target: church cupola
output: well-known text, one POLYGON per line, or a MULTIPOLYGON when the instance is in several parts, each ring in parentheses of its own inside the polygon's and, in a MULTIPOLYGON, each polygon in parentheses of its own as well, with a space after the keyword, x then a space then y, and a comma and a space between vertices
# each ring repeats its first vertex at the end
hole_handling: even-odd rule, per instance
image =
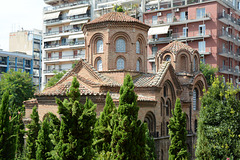
POLYGON ((104 72, 142 72, 147 73, 147 34, 150 27, 138 20, 123 13, 119 12, 112 12, 104 15, 88 23, 83 26, 83 31, 85 35, 86 53, 86 61, 99 71, 104 72))

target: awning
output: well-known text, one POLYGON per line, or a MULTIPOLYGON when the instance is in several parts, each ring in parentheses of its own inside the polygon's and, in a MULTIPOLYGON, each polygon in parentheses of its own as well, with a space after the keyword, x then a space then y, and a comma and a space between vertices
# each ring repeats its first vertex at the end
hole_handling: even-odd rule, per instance
POLYGON ((44 20, 57 19, 59 16, 60 12, 54 12, 56 13, 45 14, 43 18, 44 20))
POLYGON ((70 23, 70 25, 71 25, 84 24, 88 22, 88 20, 83 20, 85 21, 79 21, 70 23))
POLYGON ((84 38, 84 34, 80 34, 76 35, 70 35, 68 39, 73 39, 84 38))
POLYGON ((148 32, 148 35, 155 35, 160 34, 164 34, 168 33, 168 32, 170 25, 166 25, 168 26, 154 27, 150 28, 148 32))
POLYGON ((80 15, 81 14, 86 14, 88 7, 82 7, 84 8, 79 8, 70 10, 68 14, 68 16, 80 15))
POLYGON ((44 42, 57 41, 61 39, 61 37, 54 37, 56 38, 52 38, 44 39, 44 42))

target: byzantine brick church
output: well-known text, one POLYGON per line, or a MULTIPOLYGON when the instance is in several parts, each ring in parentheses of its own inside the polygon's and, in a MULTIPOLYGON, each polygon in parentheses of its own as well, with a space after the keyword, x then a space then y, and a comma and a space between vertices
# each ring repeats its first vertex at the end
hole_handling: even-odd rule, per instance
POLYGON ((64 75, 60 81, 55 85, 46 89, 42 92, 36 94, 36 99, 25 102, 26 110, 26 123, 29 119, 33 105, 37 105, 41 121, 50 112, 57 114, 58 107, 55 102, 55 97, 62 99, 66 98, 66 92, 69 88, 75 75, 80 84, 81 100, 83 104, 88 96, 97 106, 98 116, 103 109, 107 92, 109 91, 116 105, 118 105, 120 87, 126 74, 130 74, 133 79, 135 87, 135 91, 138 95, 139 119, 147 123, 151 134, 155 139, 157 159, 162 160, 168 159, 168 149, 170 145, 168 130, 169 119, 172 115, 171 112, 174 108, 176 97, 180 98, 183 110, 186 114, 188 137, 187 142, 188 146, 188 150, 191 155, 191 159, 194 159, 194 146, 196 142, 197 114, 199 114, 200 104, 199 97, 203 95, 202 91, 207 85, 205 77, 199 72, 200 59, 198 51, 193 49, 187 45, 177 41, 175 41, 158 51, 156 58, 156 74, 147 73, 147 41, 148 31, 150 27, 138 20, 119 12, 113 12, 104 15, 84 25, 83 30, 85 35, 86 53, 85 60, 80 60, 74 68, 64 75))

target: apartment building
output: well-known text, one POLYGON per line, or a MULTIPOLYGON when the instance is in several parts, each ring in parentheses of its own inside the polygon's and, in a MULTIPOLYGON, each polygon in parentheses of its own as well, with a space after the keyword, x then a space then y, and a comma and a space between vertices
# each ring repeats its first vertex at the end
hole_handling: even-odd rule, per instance
POLYGON ((223 75, 225 80, 231 82, 236 85, 239 81, 239 72, 240 50, 240 40, 239 36, 240 28, 240 2, 235 0, 230 1, 220 0, 170 0, 158 1, 146 1, 145 6, 143 6, 143 18, 145 23, 151 26, 151 28, 148 33, 148 70, 155 73, 155 56, 158 51, 172 41, 177 40, 186 43, 194 49, 197 49, 201 55, 201 60, 206 63, 208 63, 215 67, 219 67, 219 73, 217 74, 223 75))
POLYGON ((27 53, 15 52, 9 52, 1 50, 0 51, 0 81, 1 79, 2 73, 5 72, 10 71, 8 70, 12 69, 16 71, 19 69, 28 73, 33 74, 33 57, 30 55, 25 54, 27 53))
POLYGON ((42 31, 40 30, 35 29, 33 30, 22 30, 24 29, 14 32, 11 32, 9 36, 9 51, 12 52, 22 52, 32 57, 33 61, 33 71, 32 73, 34 85, 36 86, 36 89, 40 90, 41 86, 41 71, 42 73, 41 65, 41 61, 42 49, 41 45, 42 41, 42 31))

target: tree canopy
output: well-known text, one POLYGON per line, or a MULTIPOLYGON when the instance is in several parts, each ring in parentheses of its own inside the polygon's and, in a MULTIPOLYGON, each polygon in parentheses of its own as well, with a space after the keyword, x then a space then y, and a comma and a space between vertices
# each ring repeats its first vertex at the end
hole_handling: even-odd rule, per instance
POLYGON ((201 62, 200 65, 200 71, 202 72, 206 79, 207 83, 209 86, 211 85, 214 78, 215 77, 218 70, 218 68, 215 68, 210 65, 211 64, 206 64, 201 62))
POLYGON ((50 87, 55 85, 65 74, 67 71, 63 70, 65 71, 60 72, 54 71, 55 75, 53 77, 52 76, 48 82, 47 81, 46 87, 50 87))

